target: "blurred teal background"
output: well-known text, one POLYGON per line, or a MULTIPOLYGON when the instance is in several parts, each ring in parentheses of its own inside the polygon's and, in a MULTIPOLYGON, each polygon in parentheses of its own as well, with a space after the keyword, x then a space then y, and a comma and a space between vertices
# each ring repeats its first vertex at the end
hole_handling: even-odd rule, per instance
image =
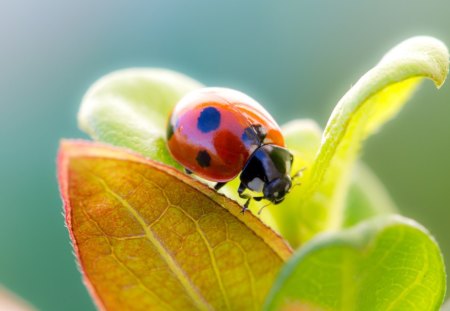
MULTIPOLYGON (((256 98, 268 108, 280 123, 296 118, 313 118, 323 126, 335 104, 357 79, 378 61, 386 51, 404 39, 414 35, 430 34, 450 45, 450 1, 374 1, 364 4, 359 1, 169 1, 49 1, 1 1, 0 8, 0 282, 42 310, 94 310, 93 306, 78 273, 63 220, 55 174, 55 156, 59 139, 63 137, 86 137, 77 129, 76 116, 81 97, 92 82, 104 74, 116 69, 139 66, 166 67, 183 72, 208 85, 226 86, 239 89, 256 98)), ((427 81, 394 122, 387 124, 379 134, 369 139, 363 150, 363 158, 384 182, 403 213, 425 225, 438 240, 450 267, 450 127, 450 85, 449 80, 439 92, 427 81)))

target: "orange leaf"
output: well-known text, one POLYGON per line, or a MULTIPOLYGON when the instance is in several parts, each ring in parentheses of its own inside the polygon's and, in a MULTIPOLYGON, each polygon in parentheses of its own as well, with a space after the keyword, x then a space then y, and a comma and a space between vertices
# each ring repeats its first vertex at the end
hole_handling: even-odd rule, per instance
POLYGON ((66 220, 77 257, 88 288, 100 308, 110 310, 259 310, 281 265, 291 254, 291 250, 282 239, 250 213, 240 214, 241 209, 239 205, 189 177, 165 165, 145 159, 138 155, 118 148, 80 141, 64 141, 61 146, 58 159, 58 169, 60 188, 64 200, 66 220))

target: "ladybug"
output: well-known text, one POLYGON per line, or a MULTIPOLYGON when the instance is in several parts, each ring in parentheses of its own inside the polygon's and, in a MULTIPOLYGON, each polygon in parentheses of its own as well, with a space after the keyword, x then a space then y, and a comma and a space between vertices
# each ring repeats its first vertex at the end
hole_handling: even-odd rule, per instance
POLYGON ((293 160, 293 156, 285 146, 284 138, 278 125, 266 110, 252 98, 236 90, 215 87, 199 89, 189 93, 178 102, 170 116, 167 128, 167 140, 168 148, 173 158, 185 168, 187 173, 193 173, 207 180, 216 182, 215 189, 217 190, 240 174, 239 197, 247 199, 243 207, 243 213, 247 208, 252 198, 258 201, 265 199, 275 204, 282 202, 292 186, 292 179, 290 175, 293 160), (263 194, 259 196, 252 196, 243 193, 246 189, 263 194))

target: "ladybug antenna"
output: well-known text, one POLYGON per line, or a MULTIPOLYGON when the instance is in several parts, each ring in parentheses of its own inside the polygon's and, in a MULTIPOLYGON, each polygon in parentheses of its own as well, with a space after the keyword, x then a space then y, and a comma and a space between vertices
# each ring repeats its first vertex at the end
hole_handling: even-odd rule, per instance
MULTIPOLYGON (((306 167, 304 167, 302 168, 295 173, 295 174, 291 176, 291 179, 294 180, 300 177, 301 175, 302 177, 302 173, 306 170, 306 167)), ((294 185, 298 185, 300 184, 296 184, 294 185)))
POLYGON ((269 203, 265 205, 260 208, 257 214, 260 215, 263 209, 268 206, 272 204, 272 202, 269 202, 269 203))
MULTIPOLYGON (((303 171, 305 171, 306 167, 304 167, 298 171, 293 175, 291 176, 291 180, 294 181, 298 179, 298 178, 302 176, 303 171)), ((291 192, 294 187, 302 185, 300 184, 302 183, 298 181, 294 183, 293 183, 290 189, 289 189, 288 193, 291 192)))
POLYGON ((295 183, 294 183, 291 188, 289 192, 290 192, 294 187, 299 186, 302 184, 299 182, 295 183))

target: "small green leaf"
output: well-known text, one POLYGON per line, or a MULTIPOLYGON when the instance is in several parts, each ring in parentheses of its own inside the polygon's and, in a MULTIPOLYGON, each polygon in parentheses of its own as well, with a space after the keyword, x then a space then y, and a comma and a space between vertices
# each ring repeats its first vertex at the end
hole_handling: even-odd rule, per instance
POLYGON ((355 310, 403 310, 414 311, 438 310, 442 303, 445 293, 445 273, 442 255, 436 242, 422 226, 408 219, 397 216, 390 216, 367 221, 355 227, 333 235, 325 234, 311 241, 293 255, 280 273, 266 301, 265 310, 289 310, 293 309, 306 310, 348 311, 355 310))
POLYGON ((285 139, 286 145, 289 149, 295 155, 294 160, 294 165, 291 171, 295 172, 303 169, 311 165, 314 160, 320 145, 322 134, 322 130, 315 121, 308 119, 297 119, 299 120, 294 120, 282 126, 282 131, 285 139))
POLYGON ((290 229, 299 231, 298 237, 288 239, 294 247, 303 243, 319 232, 340 228, 343 223, 343 211, 351 178, 352 168, 363 140, 380 128, 383 124, 394 116, 406 102, 417 88, 423 78, 432 79, 438 88, 443 83, 447 75, 449 54, 446 46, 438 40, 428 37, 415 37, 400 44, 389 52, 377 65, 360 79, 339 102, 332 113, 324 132, 321 145, 314 162, 306 169, 299 192, 296 221, 296 228, 290 229))
POLYGON ((344 208, 343 223, 342 222, 343 227, 350 227, 362 221, 375 216, 392 214, 397 212, 397 208, 395 204, 384 186, 369 168, 360 162, 354 168, 352 176, 352 182, 347 197, 346 204, 344 208))
POLYGON ((112 73, 102 78, 93 85, 83 99, 78 117, 79 127, 96 140, 131 149, 140 153, 149 158, 175 166, 178 166, 168 153, 165 140, 165 130, 168 117, 171 110, 178 100, 191 90, 202 87, 200 83, 186 76, 172 71, 161 69, 129 69, 112 73))

